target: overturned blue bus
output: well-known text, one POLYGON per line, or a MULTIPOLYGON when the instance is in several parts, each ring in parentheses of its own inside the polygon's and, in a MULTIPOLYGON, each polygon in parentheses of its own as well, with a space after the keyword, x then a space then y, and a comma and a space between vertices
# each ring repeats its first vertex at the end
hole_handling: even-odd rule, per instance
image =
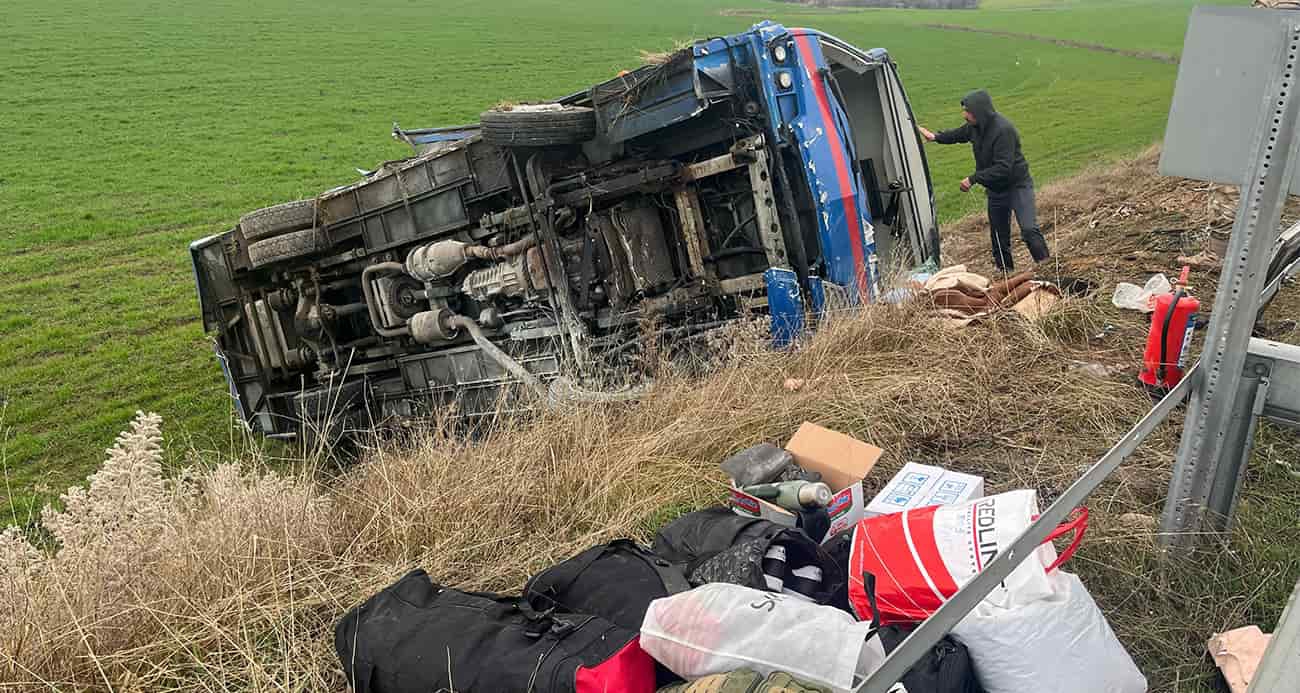
POLYGON ((616 380, 626 385, 648 345, 647 325, 665 345, 683 344, 739 319, 768 315, 774 341, 785 345, 832 307, 873 301, 886 268, 938 263, 939 239, 927 164, 897 68, 884 49, 863 51, 824 33, 763 22, 745 33, 696 42, 657 61, 550 103, 493 108, 470 126, 393 130, 414 148, 413 157, 383 165, 355 183, 245 214, 231 230, 190 244, 202 312, 240 415, 252 428, 274 437, 320 440, 316 434, 370 428, 376 421, 424 416, 452 407, 464 417, 500 412, 502 388, 519 385, 550 397, 605 397, 616 380))

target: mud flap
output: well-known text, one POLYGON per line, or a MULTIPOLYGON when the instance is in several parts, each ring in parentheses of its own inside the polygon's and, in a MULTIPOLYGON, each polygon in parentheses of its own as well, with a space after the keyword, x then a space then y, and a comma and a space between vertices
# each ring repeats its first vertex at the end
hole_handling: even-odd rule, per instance
POLYGON ((766 285, 773 343, 776 348, 788 347, 804 329, 804 307, 798 280, 794 271, 782 268, 770 268, 763 273, 766 285))

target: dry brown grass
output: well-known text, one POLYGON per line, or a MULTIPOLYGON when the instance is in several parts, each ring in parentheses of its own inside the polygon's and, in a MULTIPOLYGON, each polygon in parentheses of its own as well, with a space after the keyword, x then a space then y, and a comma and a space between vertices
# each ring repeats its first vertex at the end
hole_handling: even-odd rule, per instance
MULTIPOLYGON (((1156 175, 1160 149, 1155 145, 1135 157, 1096 167, 1070 178, 1048 184, 1037 191, 1038 219, 1053 253, 1066 260, 1061 273, 1115 279, 1142 272, 1169 271, 1177 255, 1199 253, 1211 231, 1231 226, 1236 206, 1236 190, 1190 180, 1156 175), (1173 242, 1175 247, 1153 247, 1150 232, 1159 232, 1158 240, 1173 242)), ((945 252, 986 271, 990 266, 987 218, 982 214, 973 214, 944 227, 945 252)), ((1012 239, 1017 262, 1026 267, 1031 261, 1018 239, 1012 239)))
MULTIPOLYGON (((724 498, 719 459, 760 439, 781 442, 805 419, 870 440, 889 451, 876 480, 908 459, 935 462, 986 474, 995 489, 1035 486, 1051 497, 1144 410, 1143 396, 1127 385, 1081 377, 1064 365, 1053 337, 1010 317, 968 329, 948 329, 914 308, 881 308, 839 318, 795 352, 744 350, 703 382, 667 377, 642 403, 580 407, 499 426, 475 442, 429 430, 404 447, 380 447, 364 462, 328 482, 247 470, 226 464, 167 481, 160 476, 155 418, 142 417, 84 496, 71 491, 64 512, 46 516, 52 551, 37 551, 14 530, 2 542, 8 587, 0 599, 0 676, 14 688, 336 690, 340 685, 330 645, 330 628, 345 609, 410 566, 421 565, 446 583, 474 589, 515 590, 529 573, 613 536, 646 537, 665 518, 724 498), (787 376, 807 381, 797 393, 782 387, 787 376)), ((1109 485, 1102 504, 1140 508, 1161 491, 1158 456, 1148 455, 1109 485)))
POLYGON ((669 50, 657 51, 639 50, 639 56, 643 64, 656 66, 665 65, 681 59, 688 55, 695 41, 678 39, 673 41, 673 48, 669 50))
MULTIPOLYGON (((122 438, 86 491, 69 491, 61 511, 48 510, 42 526, 0 533, 0 690, 343 690, 332 648, 332 626, 348 608, 416 564, 444 583, 471 589, 515 590, 531 572, 618 535, 645 538, 668 518, 725 498, 720 459, 761 439, 782 443, 805 419, 857 436, 887 450, 868 490, 906 461, 930 462, 986 475, 991 491, 1033 487, 1050 501, 1148 409, 1147 396, 1130 383, 1087 375, 1070 364, 1108 348, 1088 342, 1107 315, 1107 296, 1067 302, 1047 320, 1033 326, 1009 314, 962 329, 937 322, 916 306, 881 307, 839 316, 794 351, 773 352, 733 338, 728 361, 702 380, 666 373, 641 403, 581 406, 502 424, 471 441, 434 426, 400 445, 379 446, 343 473, 271 473, 257 449, 199 463, 175 479, 160 474, 158 419, 143 415, 122 438), (787 377, 805 381, 794 393, 783 386, 787 377)), ((1202 656, 1210 632, 1253 622, 1270 627, 1300 569, 1300 492, 1276 460, 1297 455, 1296 437, 1264 430, 1245 488, 1238 528, 1228 541, 1188 560, 1161 560, 1151 541, 1178 435, 1174 423, 1158 433, 1090 499, 1094 523, 1073 565, 1158 691, 1202 689, 1215 677, 1202 656)), ((1105 222, 1072 226, 1093 243, 1116 217, 1106 192, 1118 179, 1151 186, 1149 178, 1121 170, 1074 190, 1048 188, 1043 201, 1105 222)), ((984 235, 959 226, 947 238, 973 252, 984 235)), ((1152 167, 1151 154, 1134 165, 1152 167)))

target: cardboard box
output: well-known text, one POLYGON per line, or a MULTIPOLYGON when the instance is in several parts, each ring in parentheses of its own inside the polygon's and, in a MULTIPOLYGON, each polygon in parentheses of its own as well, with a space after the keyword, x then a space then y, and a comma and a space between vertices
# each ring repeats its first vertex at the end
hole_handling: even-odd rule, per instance
MULTIPOLYGON (((808 470, 819 472, 834 494, 827 508, 832 523, 826 539, 851 528, 864 517, 865 501, 861 482, 880 459, 883 449, 805 421, 784 447, 799 465, 808 470)), ((745 493, 733 485, 729 502, 733 511, 742 515, 758 517, 789 526, 796 525, 797 515, 780 507, 745 493)))
POLYGON ((938 467, 916 463, 907 463, 871 501, 865 508, 865 517, 871 517, 900 512, 907 510, 935 505, 947 505, 984 497, 984 481, 982 477, 951 471, 938 467))

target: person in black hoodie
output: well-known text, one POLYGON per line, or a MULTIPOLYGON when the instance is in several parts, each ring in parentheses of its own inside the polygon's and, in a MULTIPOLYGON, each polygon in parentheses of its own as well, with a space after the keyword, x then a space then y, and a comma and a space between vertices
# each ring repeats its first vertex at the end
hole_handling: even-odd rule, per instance
POLYGON ((1027 161, 1022 154, 1019 133, 1009 120, 994 109, 990 95, 984 90, 975 90, 961 101, 966 124, 957 128, 936 133, 919 126, 920 132, 927 140, 941 144, 971 143, 976 165, 976 171, 961 181, 960 189, 967 193, 976 184, 984 186, 987 192, 989 217, 994 264, 999 270, 1008 271, 1015 269, 1010 246, 1011 216, 1013 211, 1021 231, 1021 236, 1035 262, 1039 264, 1051 256, 1037 222, 1033 182, 1027 161))

